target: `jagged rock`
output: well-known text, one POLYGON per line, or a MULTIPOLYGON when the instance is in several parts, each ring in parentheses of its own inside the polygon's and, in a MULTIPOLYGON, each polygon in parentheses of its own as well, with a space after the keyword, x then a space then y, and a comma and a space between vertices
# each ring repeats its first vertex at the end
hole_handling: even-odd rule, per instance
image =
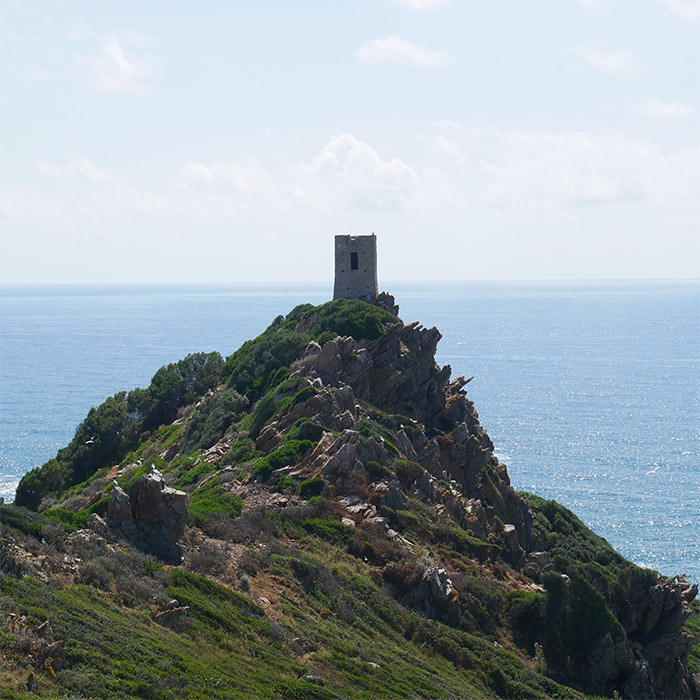
POLYGON ((691 586, 683 576, 670 580, 661 580, 654 586, 638 595, 636 599, 627 603, 620 616, 624 628, 614 638, 608 633, 588 655, 587 660, 589 666, 587 676, 594 686, 603 691, 616 687, 627 697, 661 697, 670 698, 693 697, 694 679, 687 673, 687 662, 692 640, 681 630, 689 613, 689 603, 697 592, 697 586, 691 586))
POLYGON ((375 304, 380 307, 383 308, 391 313, 395 316, 398 316, 399 312, 399 306, 395 302, 395 297, 387 292, 380 292, 375 300, 375 304))
POLYGON ((413 446, 403 428, 396 432, 396 434, 394 443, 403 458, 408 459, 417 462, 418 456, 413 446))
POLYGON ((46 672, 52 675, 68 666, 67 657, 64 640, 60 640, 53 642, 47 642, 42 639, 42 645, 35 658, 35 667, 39 670, 46 672))
POLYGON ((28 567, 26 566, 25 561, 26 557, 20 555, 20 550, 12 543, 7 541, 5 542, 0 542, 0 573, 1 573, 19 578, 23 576, 28 567))
POLYGON ((382 498, 382 503, 388 507, 395 510, 400 510, 405 508, 406 499, 400 488, 400 483, 396 480, 392 480, 388 485, 387 489, 382 498))
POLYGON ((425 501, 434 501, 436 497, 435 484, 435 480, 427 474, 426 474, 415 482, 415 494, 425 501))
POLYGON ((548 565, 549 561, 549 556, 547 552, 534 551, 527 554, 527 561, 532 563, 543 569, 548 565))
POLYGON ((408 606, 420 608, 429 619, 436 619, 453 626, 457 625, 459 621, 458 593, 454 587, 446 570, 438 567, 429 567, 423 574, 419 584, 409 595, 407 600, 408 606))
POLYGON ((190 610, 189 606, 178 606, 167 606, 160 610, 155 616, 155 622, 163 626, 178 630, 188 625, 190 621, 189 614, 190 610))
POLYGON ((509 523, 503 524, 503 533, 506 544, 510 552, 516 553, 521 550, 518 542, 517 533, 515 526, 509 523))
MULTIPOLYGON (((106 524, 118 530, 121 535, 137 546, 162 558, 173 563, 179 563, 181 559, 181 551, 177 542, 184 532, 187 515, 186 493, 166 486, 161 473, 154 467, 151 472, 142 477, 135 491, 135 506, 132 513, 132 502, 128 495, 115 481, 109 504, 109 516, 106 524)), ((95 530, 99 531, 100 525, 95 521, 95 530)))
POLYGON ((108 508, 108 517, 114 527, 119 527, 123 521, 132 520, 132 508, 130 499, 128 495, 118 484, 114 479, 113 488, 110 497, 108 508))
POLYGON ((187 516, 186 493, 166 486, 161 473, 154 468, 150 474, 144 475, 139 483, 137 500, 136 515, 137 519, 143 523, 165 528, 175 543, 184 532, 187 516))
POLYGON ((53 639, 53 634, 49 619, 47 619, 42 623, 35 628, 34 632, 38 637, 48 639, 53 639))
POLYGON ((352 389, 346 385, 340 386, 323 386, 318 393, 295 406, 278 420, 269 424, 262 429, 256 441, 256 449, 264 451, 270 451, 276 448, 283 439, 284 432, 298 420, 302 418, 309 418, 318 424, 337 432, 354 428, 358 415, 358 409, 352 389))
POLYGON ((371 460, 378 461, 386 461, 387 457, 386 448, 373 438, 365 440, 355 431, 346 429, 337 437, 330 433, 325 433, 306 461, 311 469, 316 473, 321 473, 333 483, 339 479, 343 479, 349 473, 354 471, 355 474, 364 470, 364 464, 371 460), (363 470, 357 469, 358 462, 363 470))
POLYGON ((107 524, 104 519, 97 514, 93 513, 87 522, 86 526, 90 530, 103 537, 107 539, 109 535, 109 530, 107 524))

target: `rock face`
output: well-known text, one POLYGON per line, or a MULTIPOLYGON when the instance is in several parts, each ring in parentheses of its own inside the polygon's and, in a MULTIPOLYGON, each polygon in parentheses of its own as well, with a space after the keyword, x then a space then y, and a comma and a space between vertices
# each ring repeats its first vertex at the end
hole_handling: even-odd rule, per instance
POLYGON ((429 619, 435 619, 452 626, 457 626, 459 619, 459 597, 446 570, 438 567, 430 567, 424 572, 419 584, 409 596, 406 601, 409 606, 420 608, 429 619))
POLYGON ((113 526, 118 527, 125 521, 132 521, 132 509, 129 497, 123 489, 118 484, 115 479, 113 482, 113 488, 110 497, 108 508, 108 516, 113 526))
POLYGON ((689 604, 697 594, 697 584, 691 586, 684 576, 669 580, 661 580, 637 599, 626 603, 619 617, 624 627, 615 635, 607 634, 588 656, 590 682, 603 691, 617 687, 624 697, 637 698, 674 698, 697 697, 699 690, 696 680, 687 672, 687 663, 692 640, 681 630, 690 612, 689 604))
POLYGON ((181 606, 177 600, 174 599, 170 601, 157 612, 154 619, 157 624, 171 628, 176 630, 180 630, 187 626, 190 622, 189 616, 190 606, 181 606))
POLYGON ((166 486, 161 473, 154 468, 150 474, 143 476, 138 487, 138 497, 136 509, 136 519, 143 523, 159 528, 165 528, 173 542, 177 541, 184 532, 187 514, 186 493, 166 486))
MULTIPOLYGON (((309 460, 332 483, 348 478, 352 471, 364 468, 368 459, 385 463, 389 455, 381 443, 362 438, 353 430, 361 416, 358 401, 370 403, 385 413, 409 417, 395 444, 401 458, 419 462, 430 475, 414 493, 404 495, 442 501, 450 517, 482 539, 488 539, 496 517, 506 526, 492 537, 503 550, 505 559, 517 567, 521 567, 532 546, 532 516, 526 503, 511 486, 506 469, 493 454, 493 444, 479 423, 478 415, 463 388, 468 382, 462 376, 450 381, 451 368, 447 365, 440 368, 433 357, 442 334, 435 328, 427 329, 416 323, 406 326, 398 320, 377 340, 359 342, 350 337, 337 337, 322 345, 311 341, 299 360, 292 365, 292 375, 305 377, 321 390, 314 397, 297 405, 288 415, 263 429, 256 446, 260 449, 269 448, 271 435, 276 443, 287 426, 305 416, 342 434, 333 441, 323 438, 309 460), (435 489, 436 479, 455 483, 455 489, 435 489)), ((299 325, 298 330, 314 322, 311 317, 299 325)), ((396 498, 393 489, 389 498, 396 498)))
POLYGON ((186 493, 167 487, 160 472, 156 468, 142 477, 136 490, 136 502, 132 504, 132 499, 115 481, 110 498, 107 525, 119 530, 121 534, 138 546, 170 562, 179 563, 181 559, 181 551, 177 542, 184 532, 187 515, 186 493))

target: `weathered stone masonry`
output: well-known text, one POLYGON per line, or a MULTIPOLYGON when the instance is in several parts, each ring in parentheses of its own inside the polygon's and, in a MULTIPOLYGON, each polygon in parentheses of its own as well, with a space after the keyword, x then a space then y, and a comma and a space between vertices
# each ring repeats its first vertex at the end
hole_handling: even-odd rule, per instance
POLYGON ((349 299, 356 298, 368 300, 373 300, 377 298, 377 271, 376 234, 359 236, 341 235, 335 235, 335 274, 334 299, 343 298, 349 299))

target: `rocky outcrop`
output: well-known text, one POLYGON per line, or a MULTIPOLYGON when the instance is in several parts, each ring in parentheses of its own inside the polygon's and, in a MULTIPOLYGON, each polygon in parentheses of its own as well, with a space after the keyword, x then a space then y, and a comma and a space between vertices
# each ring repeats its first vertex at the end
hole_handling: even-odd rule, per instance
MULTIPOLYGON (((385 464, 387 454, 357 456, 366 440, 350 433, 360 419, 367 415, 357 402, 367 402, 387 414, 407 417, 405 427, 396 431, 394 446, 398 449, 400 458, 418 462, 434 479, 453 482, 457 488, 452 492, 436 492, 434 483, 429 480, 417 492, 406 495, 430 501, 445 495, 447 512, 462 526, 484 540, 492 531, 494 542, 504 549, 506 560, 519 569, 532 545, 532 517, 527 504, 511 487, 506 468, 493 454, 493 444, 481 426, 472 402, 467 397, 463 387, 469 382, 462 377, 451 381, 449 364, 441 368, 435 362, 436 345, 442 336, 436 328, 426 329, 416 323, 406 326, 398 320, 377 340, 359 342, 350 337, 337 337, 322 345, 311 341, 299 360, 292 365, 292 375, 305 377, 316 386, 322 387, 318 393, 263 430, 256 444, 257 449, 267 449, 279 443, 286 428, 301 417, 308 417, 342 434, 332 445, 323 441, 312 454, 311 464, 333 483, 354 468, 360 471, 369 458, 385 464)), ((371 444, 363 452, 376 450, 377 446, 371 444)))
POLYGON ((348 385, 334 386, 324 386, 318 377, 315 382, 319 389, 317 393, 306 400, 296 405, 288 412, 262 429, 256 441, 256 450, 269 451, 276 448, 283 439, 283 433, 298 420, 302 418, 308 418, 320 425, 337 432, 353 428, 359 417, 359 409, 353 391, 348 385))
POLYGON ((181 630, 190 624, 190 619, 189 614, 190 610, 190 606, 181 606, 177 600, 172 599, 156 613, 154 620, 158 625, 169 627, 176 630, 181 630))
POLYGON ((132 520, 132 508, 129 496, 119 485, 114 479, 108 507, 108 517, 113 527, 119 527, 123 522, 132 520))
POLYGON ((33 572, 32 557, 24 550, 9 541, 2 541, 0 544, 0 574, 21 578, 27 573, 33 572))
POLYGON ((150 474, 144 475, 139 483, 135 517, 138 521, 159 528, 164 528, 174 543, 177 541, 184 532, 187 515, 186 493, 166 486, 161 473, 154 468, 150 474))
POLYGON ((110 496, 107 525, 119 532, 137 546, 167 561, 177 563, 181 562, 181 551, 177 542, 184 532, 187 515, 187 495, 183 492, 166 486, 161 473, 154 467, 151 472, 142 477, 136 490, 135 504, 127 493, 115 482, 110 496))
POLYGON ((457 626, 459 622, 459 596, 446 570, 438 567, 431 567, 425 570, 418 585, 407 597, 405 603, 411 607, 418 608, 430 619, 435 619, 452 626, 457 626))
POLYGON ((684 576, 673 579, 660 580, 656 585, 643 592, 635 599, 625 604, 619 616, 623 628, 615 634, 607 634, 587 656, 589 666, 588 677, 593 686, 603 691, 615 689, 627 698, 674 698, 697 697, 700 690, 695 679, 686 670, 692 639, 681 630, 690 612, 689 603, 697 596, 698 584, 691 586, 684 576))

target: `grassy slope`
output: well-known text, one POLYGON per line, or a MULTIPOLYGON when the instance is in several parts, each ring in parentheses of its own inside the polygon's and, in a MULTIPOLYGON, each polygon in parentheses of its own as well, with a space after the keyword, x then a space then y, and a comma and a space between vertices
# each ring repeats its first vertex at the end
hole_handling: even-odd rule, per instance
MULTIPOLYGON (((276 581, 275 619, 249 598, 200 575, 176 569, 171 572, 167 593, 191 608, 192 625, 179 633, 154 624, 148 607, 127 608, 117 604, 111 596, 90 586, 74 585, 61 589, 30 577, 19 579, 7 577, 0 582, 0 608, 12 608, 26 615, 32 625, 50 618, 55 638, 65 640, 70 668, 58 672, 54 678, 39 677, 39 697, 58 697, 70 691, 88 698, 325 698, 344 697, 361 699, 432 697, 446 698, 541 697, 576 697, 573 693, 525 669, 517 656, 487 641, 446 627, 409 612, 390 598, 369 578, 354 572, 363 566, 344 560, 330 577, 318 558, 274 555, 258 576, 276 581), (302 679, 306 673, 325 678, 325 688, 302 679)), ((22 667, 18 643, 5 634, 0 640, 6 658, 0 672, 1 697, 20 697, 26 675, 15 670, 22 667)), ((327 547, 324 558, 340 554, 327 547)))

